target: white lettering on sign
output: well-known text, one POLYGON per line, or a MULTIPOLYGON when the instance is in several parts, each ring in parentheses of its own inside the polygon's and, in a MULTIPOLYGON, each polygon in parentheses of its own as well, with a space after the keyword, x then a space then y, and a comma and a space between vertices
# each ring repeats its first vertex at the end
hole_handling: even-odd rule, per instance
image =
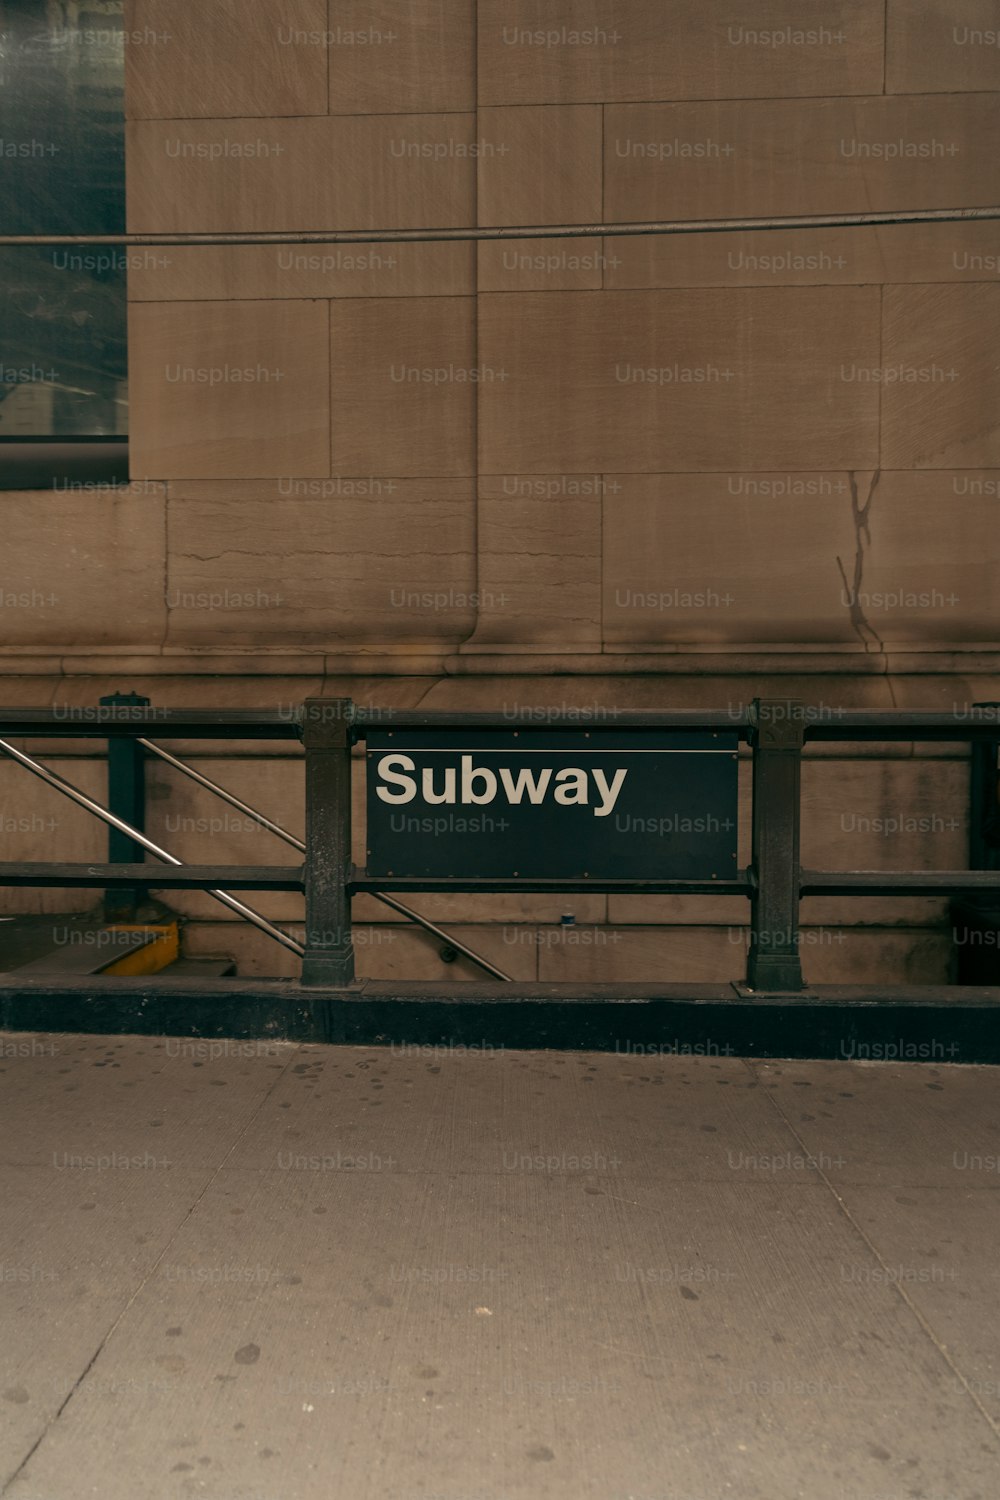
MULTIPOLYGON (((572 767, 555 772, 550 768, 533 771, 523 767, 515 773, 505 767, 495 772, 487 767, 475 766, 471 755, 462 755, 460 775, 455 767, 423 769, 420 774, 420 788, 423 799, 432 804, 456 803, 482 805, 493 802, 501 789, 509 805, 519 805, 524 801, 537 805, 542 804, 551 787, 554 801, 564 805, 591 805, 591 776, 595 793, 594 817, 606 817, 612 812, 628 773, 625 769, 616 770, 609 781, 603 769, 588 770, 572 767)), ((376 787, 378 797, 388 804, 405 804, 416 798, 418 786, 415 761, 408 755, 397 753, 381 757, 377 767, 379 779, 390 785, 376 787)))

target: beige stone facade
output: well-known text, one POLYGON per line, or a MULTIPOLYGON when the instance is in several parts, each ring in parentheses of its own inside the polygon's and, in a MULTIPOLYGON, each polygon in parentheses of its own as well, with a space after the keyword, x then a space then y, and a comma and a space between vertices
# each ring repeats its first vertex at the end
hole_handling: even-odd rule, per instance
MULTIPOLYGON (((946 709, 1000 696, 997 517, 1000 500, 1000 225, 969 223, 650 238, 593 237, 456 244, 253 246, 148 250, 130 277, 131 491, 5 496, 5 550, 16 576, 55 595, 53 605, 7 621, 2 660, 8 702, 89 704, 116 688, 144 691, 158 704, 275 707, 322 691, 376 704, 446 709, 723 707, 772 693, 833 705, 946 709)), ((986 41, 995 7, 978 0, 836 0, 808 22, 793 0, 757 0, 742 19, 720 0, 215 0, 132 0, 129 25, 170 39, 128 49, 128 224, 131 231, 278 231, 581 223, 986 206, 998 201, 1000 50, 986 41)), ((419 904, 520 977, 737 978, 743 963, 740 902, 592 897, 582 900, 423 897, 419 904), (574 946, 555 938, 563 908, 594 936, 574 946)), ((804 861, 829 868, 961 867, 966 857, 967 763, 959 746, 827 747, 806 765, 804 861), (885 833, 879 823, 902 811, 923 821, 916 832, 885 833)), ((943 901, 806 901, 805 972, 815 980, 943 979, 950 959, 943 901)), ((151 825, 181 857, 257 862, 284 857, 267 834, 199 831, 221 807, 161 768, 151 768, 151 825)), ((211 758, 210 774, 302 833, 300 761, 249 746, 211 758)), ((3 802, 59 819, 58 834, 12 833, 9 857, 100 857, 103 833, 2 763, 3 802)), ((452 977, 429 939, 359 900, 361 973, 452 977)), ((245 972, 290 972, 288 955, 195 897, 176 896, 191 953, 237 952, 245 972)), ((35 891, 5 898, 9 910, 68 910, 88 903, 81 894, 35 891)), ((260 898, 272 916, 302 921, 295 897, 260 898)), ((98 790, 101 770, 85 757, 67 772, 98 790)))

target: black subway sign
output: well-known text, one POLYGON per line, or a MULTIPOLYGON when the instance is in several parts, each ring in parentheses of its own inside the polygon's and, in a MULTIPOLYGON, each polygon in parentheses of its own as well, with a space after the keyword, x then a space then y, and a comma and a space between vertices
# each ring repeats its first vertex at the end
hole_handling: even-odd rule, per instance
POLYGON ((484 878, 733 879, 737 872, 737 735, 729 732, 604 729, 555 731, 548 729, 419 729, 367 731, 367 869, 370 876, 484 878))

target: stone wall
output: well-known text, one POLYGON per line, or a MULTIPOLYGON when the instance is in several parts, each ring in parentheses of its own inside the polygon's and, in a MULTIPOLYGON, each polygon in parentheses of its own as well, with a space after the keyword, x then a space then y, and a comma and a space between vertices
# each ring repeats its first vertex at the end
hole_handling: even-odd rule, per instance
MULTIPOLYGON (((721 706, 776 692, 831 705, 945 708, 999 696, 995 518, 1000 488, 1000 231, 992 222, 739 234, 438 244, 195 247, 137 251, 130 279, 131 492, 5 496, 13 570, 55 602, 8 620, 2 663, 9 701, 93 703, 106 690, 137 688, 161 704, 275 706, 323 690, 382 705, 452 708, 721 706)), ((942 208, 995 203, 1000 62, 984 0, 834 0, 815 16, 787 0, 738 7, 715 0, 253 0, 132 0, 128 60, 128 206, 131 231, 310 230, 581 223, 942 208)), ((734 977, 742 966, 741 903, 592 897, 567 904, 596 934, 590 945, 547 941, 563 901, 424 897, 420 902, 516 971, 555 977, 734 977)), ((962 866, 968 777, 962 747, 828 747, 806 766, 805 862, 833 867, 962 866), (928 825, 897 837, 869 826, 904 811, 928 825)), ((943 978, 949 949, 943 902, 806 902, 810 978, 943 978)), ((197 821, 221 811, 157 768, 151 806, 182 857, 279 858, 268 837, 230 828, 208 843, 197 821)), ((250 748, 211 762, 219 778, 301 831, 301 764, 250 748)), ((286 956, 262 938, 220 924, 204 899, 180 897, 191 951, 236 951, 249 971, 279 972, 286 956)), ((429 939, 390 923, 360 952, 363 972, 445 974, 429 939)), ((97 856, 103 836, 64 811, 61 835, 97 856)), ((80 906, 81 896, 33 891, 12 901, 33 910, 80 906)), ((260 903, 290 920, 301 915, 291 896, 260 903)), ((359 901, 360 922, 384 914, 359 901)))

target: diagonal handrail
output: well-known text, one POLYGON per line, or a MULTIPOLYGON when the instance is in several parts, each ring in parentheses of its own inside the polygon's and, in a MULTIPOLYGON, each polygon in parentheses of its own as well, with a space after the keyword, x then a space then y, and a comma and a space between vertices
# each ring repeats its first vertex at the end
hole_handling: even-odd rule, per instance
POLYGON ((152 741, 137 735, 136 742, 205 788, 213 792, 230 805, 249 816, 255 821, 301 853, 306 854, 306 844, 229 791, 152 741))
POLYGON ((391 908, 406 916, 495 977, 506 982, 512 982, 512 976, 499 968, 438 926, 391 896, 377 890, 372 890, 367 893, 391 908))
MULTIPOLYGON (((148 851, 166 863, 175 866, 183 866, 183 861, 156 844, 144 834, 102 806, 65 779, 1 738, 0 749, 45 782, 109 825, 126 834, 148 851)), ((272 924, 258 912, 222 889, 214 888, 208 891, 209 895, 228 907, 300 957, 304 955, 305 949, 298 941, 272 924)))
MULTIPOLYGON (((260 824, 289 845, 305 855, 307 848, 306 844, 232 793, 149 739, 138 735, 137 743, 260 824)), ((402 914, 501 981, 512 982, 512 977, 425 917, 392 897, 377 891, 368 892, 384 904, 402 914)))

